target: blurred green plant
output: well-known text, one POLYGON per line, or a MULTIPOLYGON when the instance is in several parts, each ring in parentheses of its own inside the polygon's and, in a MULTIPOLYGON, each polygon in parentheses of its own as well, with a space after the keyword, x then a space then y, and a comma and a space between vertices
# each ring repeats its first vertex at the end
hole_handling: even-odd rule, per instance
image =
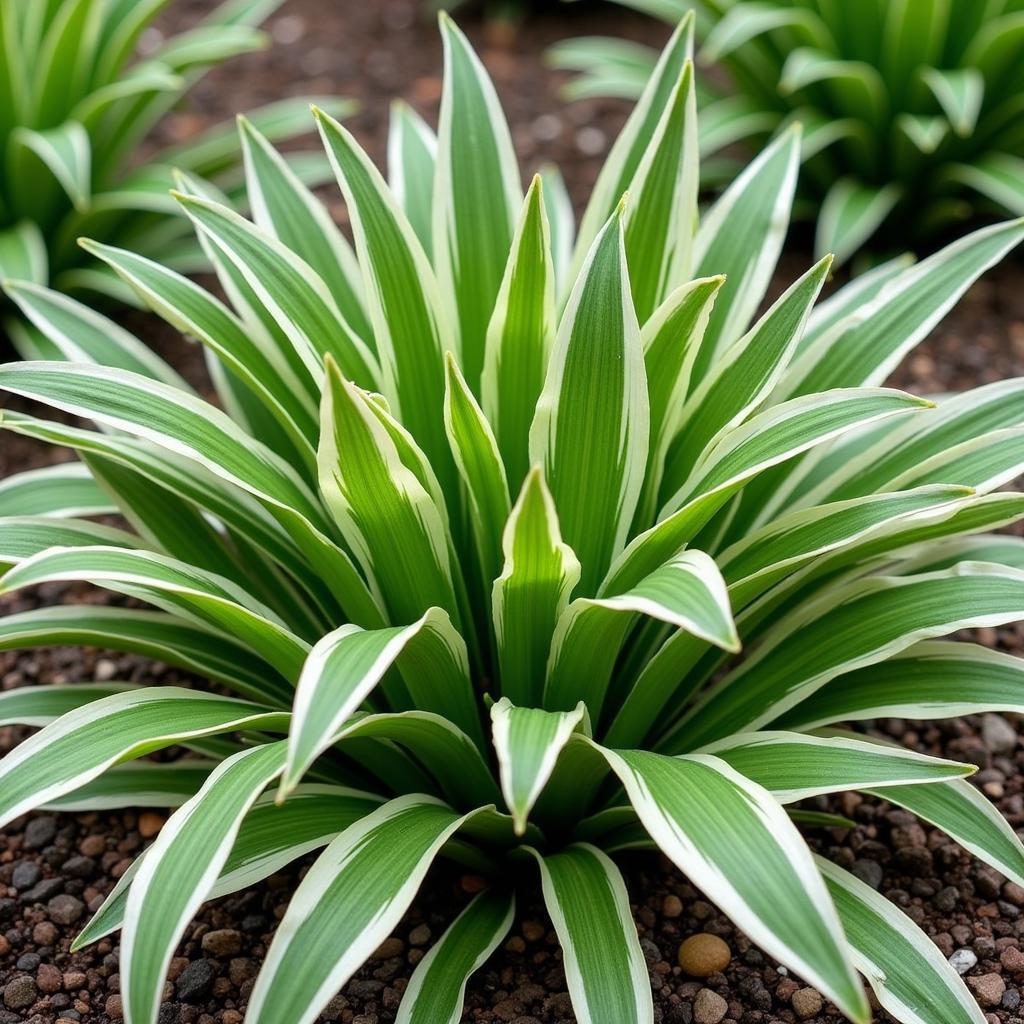
MULTIPOLYGON (((952 225, 994 212, 1024 213, 1024 2, 1020 0, 796 0, 616 0, 673 24, 691 7, 696 10, 702 62, 722 67, 727 81, 701 85, 701 141, 705 186, 714 187, 728 180, 741 164, 722 153, 738 142, 756 146, 797 120, 804 126, 802 199, 796 211, 817 220, 816 249, 844 260, 866 244, 902 248, 949 229, 952 225)), ((622 40, 592 37, 570 40, 552 48, 551 61, 581 74, 568 86, 570 96, 639 96, 657 56, 644 46, 622 40)))
MULTIPOLYGON (((187 223, 168 193, 174 167, 211 180, 235 196, 243 183, 241 155, 234 124, 212 129, 193 140, 140 158, 141 143, 160 118, 212 67, 238 55, 264 47, 267 37, 255 27, 278 7, 282 0, 227 0, 189 31, 161 41, 150 55, 134 60, 138 44, 169 0, 0 0, 0 276, 30 280, 68 291, 89 290, 133 302, 134 296, 110 271, 76 245, 82 234, 125 245, 158 257, 183 273, 209 266, 187 223)), ((279 141, 308 131, 309 100, 296 97, 257 110, 249 116, 267 136, 279 141)), ((321 155, 297 154, 290 159, 304 180, 323 180, 329 169, 321 155)), ((344 101, 320 99, 338 117, 352 106, 344 101)), ((19 337, 28 329, 20 322, 11 329, 19 337)))

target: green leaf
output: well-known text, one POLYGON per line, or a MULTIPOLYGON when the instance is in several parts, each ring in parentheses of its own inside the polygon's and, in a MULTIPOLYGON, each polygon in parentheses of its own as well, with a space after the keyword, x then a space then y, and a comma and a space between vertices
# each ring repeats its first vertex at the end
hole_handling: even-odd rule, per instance
POLYGON ((961 846, 1018 884, 1024 884, 1024 845, 998 809, 970 781, 959 780, 932 785, 899 787, 872 787, 867 792, 906 809, 945 832, 961 846))
POLYGON ((46 516, 58 518, 80 518, 113 514, 117 509, 109 497, 96 483, 87 467, 79 462, 68 462, 12 474, 0 482, 0 516, 46 516))
POLYGON ((0 726, 17 725, 40 727, 47 725, 64 714, 92 701, 134 689, 130 683, 112 683, 96 684, 78 683, 73 685, 62 684, 50 685, 26 685, 3 692, 0 696, 0 726))
POLYGON ((957 135, 966 138, 974 131, 982 108, 985 90, 985 78, 977 68, 968 67, 952 70, 925 67, 920 70, 921 79, 938 102, 957 135))
POLYGON ((26 316, 59 351, 62 358, 72 362, 90 362, 131 371, 189 392, 192 390, 179 374, 136 337, 115 322, 57 291, 26 281, 6 281, 3 289, 26 316))
POLYGON ((309 265, 280 241, 261 231, 226 207, 202 198, 175 192, 174 196, 192 221, 212 240, 271 312, 315 377, 319 377, 319 361, 329 355, 334 358, 348 376, 366 387, 376 386, 381 373, 373 353, 342 317, 326 285, 309 265))
POLYGON ((677 555, 628 591, 598 599, 579 598, 571 603, 561 617, 552 642, 544 706, 566 711, 576 695, 582 695, 591 715, 598 720, 620 647, 637 613, 672 625, 731 652, 738 652, 740 644, 734 625, 725 584, 712 558, 702 552, 691 550, 677 555))
POLYGON ((976 771, 976 766, 931 757, 901 748, 889 748, 855 738, 850 734, 804 735, 777 730, 734 734, 702 749, 702 753, 713 754, 768 791, 781 803, 791 803, 821 794, 880 786, 892 787, 945 781, 964 777, 976 771))
POLYGON ((414 436, 443 479, 450 480, 450 459, 442 417, 444 386, 443 352, 457 344, 442 310, 440 291, 433 270, 412 227, 377 170, 352 136, 340 124, 316 109, 317 123, 348 206, 359 262, 365 277, 365 293, 381 367, 381 388, 395 414, 414 436))
POLYGON ((114 765, 190 739, 243 730, 286 731, 288 715, 242 701, 175 687, 135 689, 98 700, 70 712, 24 741, 0 762, 0 780, 3 784, 0 799, 0 822, 5 824, 29 810, 45 804, 93 780, 114 765))
POLYGON ((544 898, 563 951, 567 983, 576 1017, 580 1024, 642 1024, 653 1019, 653 1004, 645 959, 639 943, 624 882, 613 862, 602 851, 588 844, 574 844, 555 854, 544 856, 532 850, 540 868, 544 898))
POLYGON ((410 626, 366 631, 351 625, 343 626, 322 638, 311 650, 297 685, 287 767, 282 784, 283 792, 293 789, 315 758, 334 742, 333 737, 381 683, 391 706, 404 711, 403 701, 412 698, 412 707, 445 715, 476 739, 483 739, 470 679, 465 646, 444 613, 435 607, 410 626), (393 665, 401 672, 409 689, 408 696, 385 677, 393 665))
POLYGON ((694 16, 686 13, 682 18, 646 81, 644 89, 605 161, 590 196, 578 233, 569 279, 576 279, 595 241, 632 181, 653 138, 669 100, 680 79, 685 61, 692 58, 694 16))
POLYGON ((541 464, 557 508, 563 536, 581 562, 581 591, 591 594, 626 541, 642 483, 648 448, 649 410, 639 328, 631 300, 623 242, 622 209, 621 205, 595 242, 566 308, 530 434, 531 462, 541 464))
MULTIPOLYGON (((296 859, 327 844, 347 827, 375 809, 383 801, 370 795, 336 786, 304 785, 294 792, 287 803, 281 806, 275 803, 272 794, 266 793, 259 798, 243 820, 220 876, 206 898, 213 899, 255 885, 296 859)), ((118 881, 97 912, 74 941, 72 950, 80 949, 121 928, 130 887, 146 856, 144 850, 118 881)))
POLYGON ((482 405, 493 429, 504 460, 510 485, 515 489, 524 478, 529 467, 528 443, 530 426, 542 388, 555 332, 555 275, 550 234, 541 179, 535 177, 528 192, 512 243, 504 276, 496 300, 488 331, 481 385, 482 405))
POLYGON ((45 517, 12 517, 0 519, 0 565, 5 567, 20 564, 52 548, 78 549, 82 548, 115 546, 125 548, 133 548, 138 544, 138 538, 124 531, 81 520, 45 517))
POLYGON ((643 325, 666 296, 689 279, 694 235, 697 222, 698 161, 697 142, 697 116, 692 61, 686 60, 678 84, 670 97, 656 131, 630 185, 624 236, 624 243, 633 299, 639 321, 643 325))
POLYGON ((489 586, 498 574, 501 561, 500 538, 510 510, 509 491, 503 463, 492 428, 476 400, 451 353, 446 354, 446 387, 444 411, 445 424, 453 456, 468 495, 470 516, 485 586, 489 586))
POLYGON ((881 382, 892 372, 906 354, 935 326, 973 281, 1024 239, 1024 221, 1011 221, 976 230, 904 272, 888 284, 872 300, 809 346, 781 386, 781 395, 807 394, 838 386, 872 385, 881 382))
POLYGON ((727 279, 718 296, 693 369, 693 384, 699 383, 721 355, 744 333, 763 298, 781 252, 789 221, 800 157, 800 135, 798 126, 784 132, 748 165, 703 217, 695 242, 695 276, 724 275, 727 279))
POLYGON ((43 582, 83 580, 113 591, 142 599, 164 610, 195 618, 217 630, 237 639, 271 664, 287 679, 297 679, 308 648, 306 644, 287 629, 273 612, 228 579, 153 552, 98 545, 82 548, 51 548, 22 561, 0 579, 0 594, 43 582))
POLYGON ((204 901, 226 861, 244 816, 263 790, 284 768, 285 745, 283 741, 240 752, 220 764, 197 794, 167 820, 133 881, 128 897, 121 941, 121 974, 126 1017, 141 1024, 154 1024, 157 1018, 164 981, 173 953, 188 923, 204 901))
POLYGON ((399 1007, 395 1024, 457 1024, 462 1018, 466 985, 469 977, 479 969, 495 950, 508 932, 514 918, 515 902, 513 894, 498 890, 486 890, 474 898, 442 935, 416 967, 399 1007))
POLYGON ((86 813, 103 810, 149 807, 176 808, 188 801, 201 787, 217 765, 215 761, 182 760, 160 763, 141 761, 113 767, 97 778, 69 794, 49 802, 45 809, 66 812, 81 812, 86 813))
POLYGON ((774 406, 725 434, 695 468, 690 480, 666 505, 656 526, 634 538, 609 572, 601 588, 602 594, 628 588, 658 567, 693 538, 723 504, 753 478, 768 469, 852 429, 927 407, 932 404, 896 391, 881 389, 848 389, 813 395, 774 406))
POLYGON ((805 728, 839 722, 891 717, 917 719, 950 718, 991 711, 1024 712, 1024 659, 973 644, 958 642, 924 641, 887 660, 837 677, 782 716, 778 724, 785 728, 805 728))
POLYGON ((761 407, 784 373, 797 346, 811 309, 830 271, 832 257, 825 257, 793 284, 772 306, 745 336, 732 345, 693 391, 680 413, 676 437, 667 454, 664 487, 671 491, 680 487, 713 440, 724 431, 740 425, 761 407))
POLYGON ((407 218, 423 249, 427 252, 433 251, 432 230, 434 185, 437 150, 437 138, 432 130, 413 108, 401 100, 394 100, 391 106, 388 139, 388 163, 390 188, 407 218))
POLYGON ((349 543, 392 622, 414 621, 430 607, 442 607, 459 624, 445 517, 416 475, 404 465, 394 441, 374 412, 371 399, 343 377, 333 361, 328 361, 321 415, 321 436, 318 458, 321 491, 343 535, 349 543))
POLYGON ((373 333, 363 304, 361 273, 352 249, 332 220, 325 208, 302 183, 286 161, 247 118, 239 117, 239 127, 246 167, 246 192, 257 226, 275 237, 310 266, 325 283, 341 314, 357 335, 372 347, 373 333))
POLYGON ((422 796, 405 796, 392 801, 342 832, 318 858, 296 891, 269 950, 250 1000, 248 1014, 252 1024, 310 1024, 330 998, 396 927, 437 853, 465 820, 436 801, 422 796), (324 957, 325 948, 336 952, 324 957))
POLYGON ((671 293, 643 326, 641 334, 650 407, 650 443, 641 504, 637 516, 638 521, 651 522, 669 447, 679 430, 681 414, 689 387, 690 374, 717 296, 726 278, 720 275, 688 282, 671 293))
POLYGON ((700 703, 684 726, 686 744, 701 745, 740 729, 752 729, 775 719, 838 675, 887 659, 923 639, 942 636, 970 626, 997 625, 1024 617, 1024 572, 983 562, 964 562, 950 570, 905 577, 874 577, 825 591, 822 596, 784 617, 768 633, 755 654, 727 677, 700 703))
POLYGON ((586 706, 581 701, 573 712, 551 712, 536 708, 517 707, 504 697, 491 707, 491 719, 493 742, 497 756, 503 797, 512 815, 516 834, 524 835, 530 812, 551 776, 559 756, 571 735, 587 722, 586 706))
POLYGON ((45 284, 49 273, 47 248, 42 234, 37 224, 29 220, 23 220, 13 227, 0 231, 0 274, 5 279, 30 281, 36 284, 45 284))
POLYGON ((871 1018, 867 1002, 851 966, 839 921, 805 842, 778 803, 766 790, 739 774, 720 759, 706 754, 675 758, 642 751, 601 751, 622 783, 639 818, 662 851, 760 947, 786 964, 833 1001, 849 1019, 866 1023, 871 1018))
POLYGON ((541 699, 552 637, 557 623, 579 578, 579 563, 571 549, 562 541, 557 513, 541 472, 538 467, 530 473, 508 519, 503 536, 504 566, 492 589, 492 611, 500 672, 500 692, 515 703, 535 706, 541 699))
POLYGON ((67 121, 57 127, 41 131, 19 126, 10 135, 10 147, 19 146, 32 152, 46 167, 64 190, 76 209, 85 210, 88 206, 91 194, 91 178, 92 162, 90 138, 84 127, 76 121, 67 121))
POLYGON ((442 12, 440 24, 444 48, 444 85, 440 109, 433 215, 434 260, 452 320, 461 338, 461 363, 470 388, 477 392, 484 363, 485 339, 505 269, 522 198, 517 163, 511 137, 494 88, 484 68, 460 29, 442 12))
POLYGON ((858 970, 866 977, 882 1007, 907 1024, 982 1024, 985 1019, 963 981, 944 958, 935 943, 887 899, 853 876, 818 856, 815 861, 838 912, 858 970))
POLYGON ((893 182, 880 189, 847 177, 832 184, 823 200, 816 225, 815 250, 817 254, 834 253, 837 265, 841 265, 867 241, 883 223, 902 196, 901 188, 893 182))
POLYGON ((77 605, 46 607, 7 615, 0 618, 0 650, 18 650, 56 645, 88 646, 142 655, 217 681, 245 697, 285 707, 291 704, 292 686, 250 650, 209 629, 179 620, 164 613, 102 606, 77 605))

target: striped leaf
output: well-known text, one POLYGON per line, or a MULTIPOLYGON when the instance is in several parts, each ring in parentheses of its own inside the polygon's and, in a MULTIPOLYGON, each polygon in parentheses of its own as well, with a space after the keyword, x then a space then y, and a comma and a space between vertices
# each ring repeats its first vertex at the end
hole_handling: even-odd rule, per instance
POLYGON ((504 116, 489 76, 463 34, 444 13, 439 20, 444 47, 444 84, 439 121, 433 216, 434 263, 461 340, 461 365, 471 389, 478 391, 483 364, 487 332, 503 277, 522 197, 515 153, 504 116))
POLYGON ((4 567, 19 564, 53 547, 77 548, 113 546, 123 548, 135 548, 138 543, 138 537, 124 531, 83 520, 67 519, 57 519, 49 517, 7 517, 0 520, 0 566, 4 567))
MULTIPOLYGON (((375 809, 383 801, 368 794, 336 786, 305 785, 299 787, 284 806, 276 804, 271 793, 262 795, 243 819, 220 875, 207 897, 211 900, 257 884, 304 854, 324 846, 350 825, 375 809)), ((71 949, 80 949, 119 929, 123 923, 129 890, 146 857, 144 850, 119 879, 99 909, 75 939, 71 949)))
POLYGON ((394 100, 391 106, 388 140, 388 157, 389 185, 425 252, 433 251, 432 232, 434 184, 437 151, 437 138, 425 121, 407 104, 400 100, 394 100))
POLYGON ((623 245, 622 206, 596 239, 564 314, 530 434, 530 461, 541 464, 557 508, 563 536, 581 562, 581 591, 593 594, 610 563, 624 546, 640 491, 648 450, 649 410, 639 328, 631 299, 623 245))
POLYGON ((463 819, 436 801, 419 795, 395 799, 342 832, 319 857, 296 891, 269 950, 249 1001, 248 1015, 253 1024, 312 1024, 325 1004, 397 925, 440 848, 457 831, 463 819), (331 956, 323 956, 324 949, 335 951, 331 956))
POLYGON ((275 238, 258 229, 231 210, 209 200, 176 192, 175 197, 191 220, 210 238, 269 310, 315 376, 319 361, 329 355, 342 367, 346 375, 367 387, 376 386, 381 374, 373 353, 342 317, 326 285, 306 262, 275 238))
POLYGON ((539 467, 531 472, 509 517, 503 535, 504 567, 492 590, 492 610, 502 693, 515 703, 534 705, 540 702, 555 627, 579 578, 580 568, 574 552, 562 541, 557 512, 539 467))
POLYGON ((835 678, 781 717, 780 724, 787 728, 806 728, 838 722, 892 717, 916 719, 949 718, 991 711, 1019 712, 1023 710, 1024 659, 973 644, 937 641, 924 641, 887 660, 835 678))
POLYGON ((42 727, 67 713, 92 701, 123 692, 132 688, 131 684, 121 683, 86 684, 80 683, 73 685, 60 684, 50 685, 26 685, 0 693, 0 725, 19 725, 42 727))
POLYGON ((712 754, 723 760, 741 774, 767 789, 780 803, 790 803, 820 794, 879 786, 907 786, 962 778, 976 771, 975 766, 931 757, 901 748, 884 747, 843 734, 804 735, 797 733, 766 731, 734 734, 702 749, 702 753, 712 754))
POLYGON ((489 587, 498 574, 501 561, 500 538, 510 510, 510 500, 504 465, 492 428, 475 398, 451 353, 446 354, 446 387, 444 411, 445 425, 454 459, 468 494, 473 534, 482 568, 484 585, 489 587))
POLYGON ((669 624, 731 652, 738 652, 740 644, 733 621, 725 584, 712 558, 696 550, 683 552, 656 570, 627 592, 598 599, 581 598, 571 603, 560 618, 553 641, 544 703, 549 708, 567 710, 574 695, 583 695, 589 712, 598 719, 624 637, 638 614, 669 624))
POLYGON ((351 220, 358 258, 364 274, 366 300, 381 366, 380 385, 396 416, 406 425, 444 480, 448 449, 441 413, 444 389, 443 351, 457 346, 457 337, 451 337, 442 309, 439 286, 422 247, 406 217, 376 168, 351 136, 337 121, 315 109, 318 126, 345 198, 351 220))
POLYGON ((486 890, 474 898, 442 935, 416 967, 403 996, 396 1019, 396 1024, 457 1024, 462 1018, 466 985, 469 977, 478 970, 496 949, 510 929, 514 917, 515 905, 514 895, 498 890, 486 890))
POLYGON ((907 1024, 982 1024, 985 1018, 963 981, 942 955, 935 943, 892 903, 851 874, 818 856, 815 861, 836 907, 853 954, 854 964, 867 980, 882 1007, 907 1024))
POLYGON ((788 225, 796 182, 800 151, 799 129, 790 129, 783 133, 749 164, 703 217, 695 242, 695 275, 699 277, 722 274, 728 278, 717 299, 694 368, 694 384, 699 383, 717 360, 745 331, 764 295, 780 254, 788 225))
POLYGON ((328 359, 321 413, 321 433, 318 461, 321 490, 338 526, 392 621, 403 622, 419 618, 429 607, 441 607, 458 622, 446 523, 441 510, 415 474, 403 462, 394 440, 373 410, 371 400, 353 384, 343 378, 335 363, 328 359))
POLYGON ((740 729, 752 729, 777 718, 837 675, 880 662, 924 639, 942 636, 970 626, 996 625, 1024 618, 1024 572, 988 563, 966 562, 948 570, 903 577, 874 577, 826 592, 821 598, 783 618, 767 635, 755 654, 722 681, 685 724, 686 743, 703 744, 740 729))
POLYGON ((543 856, 533 851, 540 868, 545 903, 562 947, 568 989, 577 1020, 584 1024, 643 1024, 653 1019, 654 1010, 645 959, 638 940, 625 886, 619 871, 607 855, 590 844, 574 844, 555 854, 543 856))
POLYGON ((13 474, 0 481, 0 516, 43 516, 57 518, 81 518, 114 514, 116 507, 109 497, 97 484, 86 466, 78 462, 69 462, 13 474))
POLYGON ((354 253, 324 207, 301 181, 285 160, 247 117, 239 117, 239 127, 246 167, 246 194, 257 226, 275 237, 309 265, 322 279, 342 316, 357 335, 372 347, 372 329, 362 301, 362 278, 354 253))
POLYGON ((281 788, 286 792, 295 787, 315 758, 333 742, 333 737, 381 683, 390 705, 404 711, 404 703, 411 699, 414 707, 444 713, 476 739, 482 735, 469 676, 465 646, 442 610, 434 608, 410 626, 367 631, 351 625, 343 626, 319 640, 310 652, 297 685, 287 765, 281 788), (402 673, 406 684, 386 677, 393 666, 402 673))
POLYGON ((633 299, 639 321, 643 325, 668 294, 689 279, 693 241, 697 220, 698 165, 696 103, 692 60, 684 63, 679 80, 665 107, 657 128, 629 187, 630 202, 627 210, 624 241, 633 299))
POLYGON ((140 688, 107 697, 69 712, 23 742, 0 762, 0 780, 3 784, 0 800, 0 822, 5 824, 34 807, 41 806, 93 780, 111 766, 190 739, 249 729, 275 731, 287 730, 288 715, 241 701, 176 687, 140 688))
POLYGON ((552 243, 540 177, 535 177, 528 192, 516 229, 488 331, 481 384, 482 404, 495 433, 512 487, 517 487, 526 474, 529 460, 528 447, 530 426, 543 385, 549 355, 555 333, 555 275, 552 257, 552 243))
POLYGON ((125 550, 117 547, 95 546, 86 548, 50 549, 23 561, 0 580, 0 594, 43 582, 84 580, 107 589, 143 599, 165 611, 177 612, 200 621, 239 640, 271 664, 287 679, 296 679, 308 646, 284 626, 274 613, 228 580, 153 552, 125 550))
POLYGON ((817 445, 833 439, 850 430, 931 406, 928 402, 898 392, 881 389, 852 389, 811 396, 774 406, 724 435, 700 462, 688 482, 667 503, 656 526, 635 537, 611 569, 600 590, 604 593, 625 589, 655 569, 691 540, 725 502, 755 476, 817 445))
POLYGON ((49 802, 44 809, 65 812, 91 812, 103 810, 149 807, 178 808, 196 794, 217 766, 217 761, 183 759, 174 762, 160 763, 141 761, 113 767, 97 778, 69 794, 49 802))
POLYGON ((513 818, 516 834, 523 835, 529 814, 554 770, 559 755, 573 733, 585 725, 587 718, 586 707, 581 701, 573 712, 550 712, 535 708, 516 707, 505 697, 491 707, 491 722, 494 748, 497 754, 502 793, 513 818))
POLYGON ((245 815, 265 787, 284 769, 285 745, 283 741, 240 752, 220 764, 197 794, 168 819, 134 879, 127 900, 121 942, 121 989, 127 1018, 138 1024, 154 1024, 157 1018, 163 984, 173 953, 188 923, 216 881, 245 815))
POLYGON ((292 687, 267 664, 249 649, 210 629, 180 620, 164 613, 102 606, 76 605, 39 608, 3 616, 0 620, 0 650, 17 650, 55 645, 81 645, 142 655, 217 681, 247 698, 287 707, 291 703, 292 687))
POLYGON ((870 1018, 869 1007, 851 966, 840 923, 806 844, 779 804, 765 789, 739 774, 719 758, 702 754, 677 759, 642 751, 604 751, 603 755, 622 783, 638 816, 658 846, 694 884, 708 894, 756 944, 791 968, 826 995, 852 1020, 866 1023, 870 1018))
POLYGON ((904 808, 945 832, 960 845, 1016 883, 1024 885, 1024 845, 998 809, 970 782, 958 780, 925 786, 873 787, 866 792, 904 808))

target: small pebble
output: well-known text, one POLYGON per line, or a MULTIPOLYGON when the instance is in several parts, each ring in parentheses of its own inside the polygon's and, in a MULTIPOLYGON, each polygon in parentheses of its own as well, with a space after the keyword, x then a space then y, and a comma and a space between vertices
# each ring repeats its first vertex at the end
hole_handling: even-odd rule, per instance
POLYGON ((732 955, 729 947, 719 936, 701 933, 689 937, 680 946, 678 952, 678 963, 685 973, 693 977, 704 978, 718 971, 723 971, 731 961, 732 955))
POLYGON ((804 987, 796 991, 791 998, 791 1004, 796 1015, 802 1020, 806 1020, 815 1016, 821 1011, 823 1004, 823 999, 818 991, 810 987, 804 987))
POLYGON ((970 949, 965 947, 956 950, 949 959, 951 966, 961 975, 965 974, 976 966, 978 959, 977 955, 970 949))
POLYGON ((693 1012, 695 1024, 719 1024, 728 1010, 728 1004, 724 998, 710 989, 703 988, 697 993, 693 1003, 693 1012))

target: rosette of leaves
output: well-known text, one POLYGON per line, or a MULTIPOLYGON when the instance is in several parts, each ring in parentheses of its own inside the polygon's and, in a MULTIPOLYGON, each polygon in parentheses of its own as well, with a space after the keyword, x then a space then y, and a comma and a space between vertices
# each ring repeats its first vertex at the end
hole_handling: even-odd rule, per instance
MULTIPOLYGON (((281 0, 226 0, 189 31, 166 39, 144 58, 132 60, 140 41, 168 0, 0 0, 0 276, 30 280, 65 290, 90 290, 124 300, 133 294, 76 245, 82 235, 129 246, 185 273, 207 266, 188 223, 168 194, 173 166, 208 179, 241 196, 242 172, 234 125, 216 127, 188 142, 156 151, 140 164, 139 147, 150 130, 212 66, 264 46, 267 38, 255 27, 280 5, 281 0)), ((269 138, 280 140, 308 131, 308 100, 295 97, 252 112, 252 119, 269 138)), ((307 181, 324 178, 324 160, 300 153, 290 156, 297 172, 307 181)), ((32 349, 22 323, 12 327, 18 347, 32 349)), ((324 100, 336 117, 348 112, 349 102, 324 100)))
POLYGON ((674 35, 605 165, 575 239, 569 205, 553 171, 523 193, 508 130, 485 71, 453 24, 444 19, 445 83, 437 136, 405 107, 395 108, 389 185, 338 121, 316 114, 352 219, 355 252, 261 134, 242 121, 251 223, 182 176, 177 195, 214 263, 230 306, 158 262, 120 248, 87 243, 152 309, 206 347, 220 403, 207 403, 125 332, 77 303, 33 283, 8 283, 9 293, 62 358, 0 367, 2 391, 97 426, 8 408, 3 428, 75 450, 79 461, 13 476, 0 487, 2 592, 59 580, 85 581, 153 607, 40 607, 0 619, 0 647, 83 644, 152 656, 195 674, 194 689, 108 681, 20 688, 0 696, 0 721, 43 727, 0 762, 0 823, 32 810, 161 805, 177 809, 76 940, 79 946, 120 929, 121 995, 129 1024, 155 1022, 166 970, 190 919, 205 900, 255 883, 301 855, 321 851, 293 895, 247 1005, 250 1024, 307 1024, 398 923, 436 856, 452 857, 489 881, 416 967, 397 1017, 403 1024, 459 1021, 467 979, 507 935, 518 890, 539 884, 559 938, 576 1018, 601 1024, 653 1021, 652 994, 616 853, 658 847, 763 949, 819 989, 854 1022, 870 1018, 861 975, 903 1024, 983 1024, 977 1004, 932 943, 898 908, 840 868, 814 857, 799 829, 804 797, 860 789, 911 810, 1023 885, 1024 851, 1014 832, 966 779, 972 767, 880 743, 854 724, 881 716, 925 718, 1024 708, 1020 660, 943 635, 1024 617, 1024 541, 993 531, 1024 516, 1024 495, 1000 489, 1024 468, 1024 380, 1002 381, 938 405, 879 385, 974 279, 1024 238, 1021 221, 978 230, 916 266, 889 263, 816 304, 830 261, 818 261, 758 317, 782 244, 800 159, 797 132, 782 134, 697 222, 697 128, 688 21, 674 35), (191 755, 154 764, 143 756, 174 744, 191 755))
MULTIPOLYGON (((1018 0, 870 0, 855 4, 816 0, 616 0, 674 24, 686 9, 695 7, 702 59, 723 69, 725 82, 703 85, 701 136, 702 155, 720 154, 704 163, 705 184, 712 187, 730 178, 737 165, 720 151, 738 143, 759 143, 797 120, 804 126, 803 212, 817 220, 816 248, 843 260, 866 244, 884 248, 924 239, 967 219, 1002 213, 1024 214, 1024 1, 1018 0)), ((583 72, 569 87, 571 95, 639 96, 657 56, 644 46, 623 40, 592 37, 567 41, 550 51, 556 65, 583 72)))

